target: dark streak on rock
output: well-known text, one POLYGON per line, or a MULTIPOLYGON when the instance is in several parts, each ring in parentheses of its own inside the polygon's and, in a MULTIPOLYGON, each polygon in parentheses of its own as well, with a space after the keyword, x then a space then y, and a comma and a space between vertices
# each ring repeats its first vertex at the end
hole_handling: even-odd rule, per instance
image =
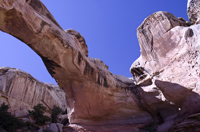
MULTIPOLYGON (((63 48, 64 47, 68 48, 71 47, 67 42, 67 41, 63 39, 63 37, 59 31, 58 30, 54 30, 52 28, 50 32, 56 37, 54 38, 58 38, 61 42, 63 44, 63 48)), ((72 48, 72 50, 73 50, 73 49, 72 48)))
MULTIPOLYGON (((60 25, 57 23, 55 19, 48 10, 42 2, 39 1, 41 0, 31 0, 29 4, 32 8, 38 12, 38 14, 45 16, 48 18, 56 25, 61 29, 62 29, 60 25)), ((25 1, 28 2, 27 0, 25 1)))
POLYGON ((44 63, 47 68, 47 69, 51 75, 51 76, 56 73, 54 71, 55 67, 60 68, 61 68, 61 66, 55 62, 49 59, 50 58, 43 57, 41 56, 42 59, 44 63))
POLYGON ((43 28, 44 28, 45 25, 50 25, 44 21, 43 20, 40 24, 40 31, 35 34, 40 34, 41 33, 43 28))
POLYGON ((107 81, 106 77, 105 79, 104 77, 104 82, 103 86, 105 87, 109 87, 107 81))
POLYGON ((11 88, 12 83, 15 77, 15 75, 13 75, 8 81, 6 84, 6 87, 5 92, 8 97, 8 94, 11 88))
POLYGON ((98 72, 98 76, 97 83, 100 85, 102 85, 107 88, 109 87, 106 77, 105 77, 100 73, 102 72, 98 72), (103 79, 103 83, 102 81, 103 79))
POLYGON ((189 27, 185 34, 185 39, 187 39, 189 37, 193 37, 194 35, 194 33, 192 29, 190 28, 189 27))
POLYGON ((89 72, 90 68, 90 66, 88 62, 86 60, 86 63, 84 71, 84 75, 85 75, 89 72))
POLYGON ((144 36, 146 40, 147 43, 151 42, 150 41, 150 40, 145 30, 141 28, 140 31, 144 36))
POLYGON ((101 77, 98 72, 98 84, 102 85, 101 84, 101 77))
POLYGON ((78 55, 78 65, 80 65, 80 64, 83 59, 82 55, 81 54, 79 50, 78 55))
POLYGON ((8 72, 9 68, 7 69, 0 69, 0 76, 4 75, 8 72))
POLYGON ((86 60, 86 65, 84 71, 84 75, 89 74, 93 76, 94 70, 95 69, 91 67, 87 61, 86 60))

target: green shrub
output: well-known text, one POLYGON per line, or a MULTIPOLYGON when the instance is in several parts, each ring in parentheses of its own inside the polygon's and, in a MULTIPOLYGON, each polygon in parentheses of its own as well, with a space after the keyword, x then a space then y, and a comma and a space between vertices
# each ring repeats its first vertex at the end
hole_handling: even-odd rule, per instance
POLYGON ((24 126, 23 131, 36 131, 40 129, 39 126, 35 125, 35 124, 28 121, 24 123, 24 126))
POLYGON ((199 121, 200 121, 200 115, 198 116, 196 116, 196 120, 199 121))
POLYGON ((12 114, 6 111, 9 109, 9 106, 4 104, 4 102, 0 107, 0 130, 3 129, 7 131, 8 132, 16 132, 18 128, 19 129, 20 129, 24 127, 24 123, 22 121, 15 117, 11 115, 12 114))
POLYGON ((52 121, 50 120, 52 119, 47 116, 45 116, 43 115, 46 110, 46 107, 41 104, 37 104, 39 105, 34 106, 34 110, 32 111, 28 111, 31 117, 32 115, 33 119, 37 122, 35 123, 39 125, 44 125, 46 121, 52 121))
POLYGON ((58 115, 62 113, 62 109, 59 107, 54 105, 52 111, 51 115, 52 121, 52 123, 57 123, 58 117, 58 115))

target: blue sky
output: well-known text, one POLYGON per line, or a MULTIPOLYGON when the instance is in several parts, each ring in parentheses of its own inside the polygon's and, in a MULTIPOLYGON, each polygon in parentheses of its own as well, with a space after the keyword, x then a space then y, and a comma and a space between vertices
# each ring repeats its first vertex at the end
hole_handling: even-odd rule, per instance
MULTIPOLYGON (((114 74, 123 75, 127 77, 131 77, 129 70, 132 63, 138 58, 140 54, 140 50, 136 34, 136 30, 138 26, 142 23, 145 18, 155 12, 160 11, 165 11, 169 12, 173 14, 177 17, 182 17, 188 20, 187 15, 187 0, 64 0, 60 1, 46 0, 41 0, 47 7, 64 30, 72 28, 80 32, 85 39, 88 46, 89 53, 89 57, 99 58, 100 59, 109 66, 109 70, 114 74)), ((40 81, 45 82, 57 84, 54 80, 50 75, 46 69, 42 61, 39 56, 35 53, 27 46, 22 42, 7 34, 0 31, 0 40, 1 44, 0 55, 0 67, 5 66, 17 68, 29 73, 34 77, 40 81)))

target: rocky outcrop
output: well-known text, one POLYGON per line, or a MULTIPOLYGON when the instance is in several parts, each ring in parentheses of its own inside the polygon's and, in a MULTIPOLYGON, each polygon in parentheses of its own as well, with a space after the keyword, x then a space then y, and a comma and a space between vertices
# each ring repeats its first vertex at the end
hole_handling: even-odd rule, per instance
MULTIPOLYGON (((144 21, 137 31, 139 41, 141 49, 141 55, 132 65, 130 70, 138 85, 146 92, 143 98, 149 106, 157 112, 163 121, 159 127, 158 126, 158 131, 162 132, 173 131, 181 131, 198 130, 197 124, 196 120, 188 121, 188 119, 192 114, 199 113, 200 109, 200 105, 199 101, 200 96, 199 87, 200 63, 199 65, 200 57, 199 49, 200 45, 199 36, 200 31, 199 30, 200 26, 196 21, 194 22, 191 20, 192 23, 196 23, 196 25, 192 25, 188 22, 175 18, 171 14, 164 12, 158 12, 151 15, 147 18, 144 21), (153 97, 159 99, 152 102, 153 97), (172 21, 176 20, 176 24, 173 25, 172 21), (152 82, 147 84, 146 82, 152 82), (192 122, 194 123, 192 126, 192 122)), ((192 11, 191 10, 198 7, 199 1, 188 1, 189 5, 188 10, 192 11)), ((188 19, 192 19, 190 13, 189 11, 188 19)), ((195 17, 199 14, 193 12, 195 17)))
POLYGON ((67 29, 69 30, 65 30, 65 32, 72 35, 76 37, 79 42, 78 44, 80 45, 78 45, 81 50, 82 48, 82 52, 84 53, 84 55, 88 57, 88 51, 86 43, 84 37, 78 32, 73 29, 67 29))
MULTIPOLYGON (((115 75, 108 71, 108 66, 104 64, 101 60, 88 57, 87 47, 84 38, 76 31, 72 29, 65 31, 60 27, 50 13, 41 2, 37 0, 22 1, 12 1, 4 0, 0 5, 0 30, 8 33, 18 38, 24 42, 31 48, 41 57, 49 72, 56 80, 61 88, 65 91, 70 125, 62 130, 79 131, 114 131, 118 130, 133 131, 139 131, 147 126, 156 129, 161 132, 187 130, 186 128, 192 124, 190 117, 200 112, 199 80, 200 72, 200 55, 199 51, 200 47, 200 41, 199 37, 200 31, 200 26, 198 23, 198 12, 195 12, 199 1, 188 1, 188 15, 191 23, 181 18, 177 18, 172 14, 165 12, 157 12, 147 17, 141 25, 137 28, 137 33, 141 50, 141 55, 132 65, 130 70, 133 76, 133 80, 119 75, 115 75)), ((198 126, 197 122, 193 120, 196 124, 194 127, 198 126)))
POLYGON ((198 24, 199 23, 200 15, 200 10, 199 5, 200 7, 200 1, 198 0, 188 0, 187 8, 187 12, 189 20, 194 24, 197 23, 198 24))
POLYGON ((73 30, 64 31, 57 23, 50 13, 39 0, 19 1, 9 1, 5 0, 5 1, 0 2, 0 30, 8 33, 18 38, 27 44, 31 48, 41 57, 49 72, 57 82, 60 88, 64 90, 66 94, 67 106, 70 123, 76 124, 75 123, 91 125, 119 124, 123 125, 129 123, 146 123, 151 122, 152 118, 149 112, 139 107, 144 104, 140 96, 140 88, 135 87, 134 81, 124 77, 118 77, 109 72, 107 67, 103 62, 98 59, 88 58, 84 39, 79 33, 73 30), (126 82, 121 81, 126 79, 126 82))
POLYGON ((0 104, 5 103, 9 105, 10 107, 9 111, 14 115, 17 117, 22 117, 27 115, 28 114, 27 110, 30 110, 39 103, 43 104, 46 108, 47 107, 49 111, 53 108, 54 105, 58 106, 64 110, 66 110, 67 104, 66 106, 66 101, 65 94, 58 86, 51 84, 42 83, 34 78, 29 74, 22 71, 18 69, 6 67, 1 67, 3 68, 0 68, 0 104))
MULTIPOLYGON (((174 27, 188 27, 189 23, 180 19, 177 18, 173 15, 167 12, 161 12, 161 11, 153 14, 146 18, 143 23, 139 26, 137 30, 137 34, 141 50, 141 56, 132 64, 131 68, 131 72, 136 81, 138 82, 139 80, 144 78, 151 74, 155 73, 160 70, 167 65, 173 61, 173 57, 177 54, 177 50, 179 50, 183 47, 178 43, 181 41, 182 37, 179 32, 179 29, 178 29, 174 27), (176 30, 177 29, 177 31, 173 31, 176 30)), ((187 37, 192 34, 190 34, 190 31, 189 29, 185 37, 187 37)))

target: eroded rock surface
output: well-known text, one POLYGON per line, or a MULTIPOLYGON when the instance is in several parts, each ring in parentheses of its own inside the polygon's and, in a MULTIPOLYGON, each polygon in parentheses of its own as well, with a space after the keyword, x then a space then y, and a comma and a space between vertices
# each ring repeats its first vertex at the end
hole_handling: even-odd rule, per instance
POLYGON ((87 50, 84 39, 79 33, 74 30, 70 30, 64 31, 57 23, 45 6, 38 0, 31 0, 27 1, 23 0, 19 1, 10 1, 5 0, 0 2, 0 29, 18 38, 27 44, 31 48, 41 57, 49 72, 56 80, 60 88, 64 90, 66 94, 67 106, 70 123, 75 123, 91 125, 116 124, 139 123, 145 123, 153 121, 150 113, 143 108, 139 108, 145 104, 141 99, 140 91, 140 87, 135 87, 134 81, 127 78, 122 80, 129 80, 124 82, 108 71, 108 66, 98 59, 87 58, 87 50))
POLYGON ((24 42, 31 48, 41 57, 49 72, 56 80, 61 88, 65 91, 69 119, 70 125, 62 130, 89 131, 114 131, 118 130, 135 131, 145 130, 145 127, 153 123, 155 128, 161 132, 185 130, 186 126, 191 126, 191 121, 195 122, 195 127, 199 125, 196 121, 190 119, 191 115, 195 115, 200 112, 200 98, 199 94, 200 78, 200 41, 199 37, 200 31, 200 26, 198 23, 198 5, 199 1, 191 0, 188 1, 188 15, 191 23, 181 18, 177 18, 173 15, 167 12, 157 12, 147 17, 141 25, 137 28, 137 33, 141 50, 141 55, 132 65, 130 69, 134 80, 118 75, 114 75, 108 71, 108 66, 98 59, 88 57, 87 47, 84 38, 76 31, 71 29, 64 31, 58 24, 50 13, 42 3, 38 0, 20 1, 13 1, 5 0, 0 2, 0 30, 8 33, 18 38, 24 42))
POLYGON ((131 72, 137 81, 146 77, 150 74, 156 73, 158 71, 173 61, 173 57, 177 54, 177 50, 180 50, 183 46, 178 44, 181 40, 183 36, 180 35, 179 29, 176 30, 178 31, 172 31, 177 29, 173 27, 188 27, 189 25, 187 22, 177 18, 173 15, 167 12, 161 12, 161 11, 153 14, 146 18, 143 23, 139 26, 137 30, 137 34, 141 51, 141 56, 133 63, 131 68, 131 72))
POLYGON ((188 0, 187 8, 187 12, 189 20, 194 24, 197 23, 199 23, 200 17, 200 7, 199 9, 200 5, 200 1, 198 0, 188 0))
POLYGON ((57 86, 53 84, 49 84, 43 83, 39 81, 34 78, 29 74, 22 71, 18 69, 6 67, 2 67, 1 69, 0 67, 0 104, 4 102, 10 106, 10 107, 9 111, 17 117, 22 117, 27 115, 29 113, 26 111, 31 109, 39 103, 43 104, 44 106, 48 108, 49 112, 53 107, 54 105, 58 106, 64 110, 66 110, 66 106, 67 108, 65 93, 57 86))
MULTIPOLYGON (((191 114, 199 113, 200 109, 200 103, 199 81, 200 65, 199 63, 200 59, 200 55, 199 51, 200 45, 199 36, 200 30, 200 25, 196 22, 198 19, 198 12, 192 12, 197 16, 195 22, 192 20, 190 12, 188 16, 192 23, 196 25, 192 25, 188 22, 175 18, 171 14, 164 12, 158 12, 153 14, 146 18, 137 31, 139 41, 141 49, 141 56, 132 64, 131 69, 132 74, 136 81, 139 86, 147 93, 143 98, 149 106, 159 113, 160 116, 163 120, 157 130, 161 132, 176 131, 187 131, 198 130, 198 121, 194 120, 188 120, 191 114), (152 102, 152 101, 153 97, 155 97, 159 100, 152 102), (173 26, 171 19, 176 23, 173 26), (193 121, 194 127, 192 124, 193 121)), ((188 10, 192 10, 195 6, 196 10, 200 9, 198 5, 200 1, 188 1, 189 5, 188 10)))
POLYGON ((84 38, 81 34, 73 29, 67 29, 69 30, 65 30, 65 32, 72 35, 76 37, 79 42, 78 44, 79 44, 80 49, 82 49, 82 53, 83 52, 85 56, 88 56, 88 51, 85 39, 84 38))

